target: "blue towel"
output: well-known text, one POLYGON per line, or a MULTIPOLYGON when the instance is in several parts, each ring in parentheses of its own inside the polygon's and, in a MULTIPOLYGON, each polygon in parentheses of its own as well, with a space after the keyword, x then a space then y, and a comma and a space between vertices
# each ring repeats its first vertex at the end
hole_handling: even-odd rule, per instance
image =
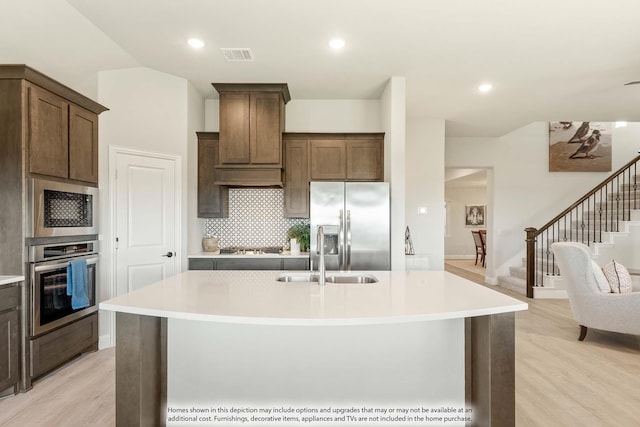
POLYGON ((71 260, 67 268, 67 295, 72 297, 71 302, 72 307, 74 310, 87 307, 90 305, 87 288, 87 263, 85 259, 71 260))

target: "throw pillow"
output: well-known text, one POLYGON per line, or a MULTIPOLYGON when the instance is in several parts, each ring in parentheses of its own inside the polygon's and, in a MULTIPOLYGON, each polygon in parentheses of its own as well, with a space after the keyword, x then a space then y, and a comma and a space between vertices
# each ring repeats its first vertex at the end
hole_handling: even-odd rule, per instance
POLYGON ((601 291, 607 293, 611 293, 611 287, 603 271, 600 267, 596 262, 592 260, 592 267, 594 278, 598 286, 601 291))
POLYGON ((603 267, 603 272, 609 283, 612 292, 617 293, 626 293, 632 291, 632 284, 631 277, 627 269, 621 264, 613 260, 603 267))

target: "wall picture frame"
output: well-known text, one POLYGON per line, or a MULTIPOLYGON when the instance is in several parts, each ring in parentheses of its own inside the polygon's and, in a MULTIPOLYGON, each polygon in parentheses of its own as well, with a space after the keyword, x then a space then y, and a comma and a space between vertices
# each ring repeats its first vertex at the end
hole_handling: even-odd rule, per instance
POLYGON ((612 168, 612 122, 564 121, 549 122, 549 172, 610 172, 612 168))
POLYGON ((486 223, 486 205, 465 205, 465 226, 470 227, 484 227, 486 223))

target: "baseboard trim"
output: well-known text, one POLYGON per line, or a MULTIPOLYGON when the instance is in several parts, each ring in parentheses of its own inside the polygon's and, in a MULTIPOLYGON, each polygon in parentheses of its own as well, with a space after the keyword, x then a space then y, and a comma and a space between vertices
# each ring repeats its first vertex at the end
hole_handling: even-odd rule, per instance
POLYGON ((498 281, 496 277, 493 277, 485 276, 485 283, 489 284, 490 285, 498 285, 498 281))
POLYGON ((111 341, 111 337, 110 333, 105 335, 100 335, 99 338, 98 346, 99 350, 100 350, 112 347, 111 341))
POLYGON ((475 255, 445 255, 445 260, 448 259, 454 259, 456 260, 461 259, 467 260, 469 259, 473 260, 475 259, 475 255))
POLYGON ((568 299, 567 291, 563 289, 550 288, 540 287, 534 287, 534 299, 568 299))

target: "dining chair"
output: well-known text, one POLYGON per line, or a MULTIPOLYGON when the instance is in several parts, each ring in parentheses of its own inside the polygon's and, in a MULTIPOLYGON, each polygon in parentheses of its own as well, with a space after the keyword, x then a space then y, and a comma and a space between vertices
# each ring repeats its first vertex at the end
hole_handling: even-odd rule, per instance
POLYGON ((476 256, 475 265, 477 265, 478 261, 478 257, 480 257, 480 260, 483 267, 485 266, 485 262, 486 250, 484 242, 480 231, 476 230, 472 230, 472 235, 474 240, 476 252, 476 256))

